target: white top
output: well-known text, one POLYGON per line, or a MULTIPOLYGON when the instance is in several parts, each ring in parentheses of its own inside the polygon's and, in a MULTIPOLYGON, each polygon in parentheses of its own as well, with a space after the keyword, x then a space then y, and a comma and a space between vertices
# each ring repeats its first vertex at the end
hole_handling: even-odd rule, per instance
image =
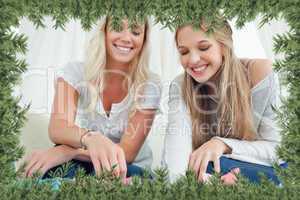
MULTIPOLYGON (((251 89, 252 105, 252 109, 254 121, 254 125, 257 133, 257 139, 254 141, 249 141, 227 138, 218 137, 232 149, 232 153, 223 156, 247 162, 270 166, 275 162, 281 163, 276 154, 276 148, 280 143, 281 139, 280 135, 280 131, 275 121, 276 114, 271 107, 278 107, 280 104, 280 91, 278 78, 276 73, 274 71, 268 75, 253 88, 251 89)), ((181 86, 183 82, 183 75, 180 75, 173 80, 170 86, 169 93, 169 107, 167 133, 165 139, 162 164, 169 169, 170 180, 174 181, 180 175, 184 175, 188 166, 189 156, 192 151, 192 138, 191 121, 190 116, 181 94, 181 86)))
MULTIPOLYGON (((99 99, 94 112, 88 112, 86 108, 90 101, 90 93, 84 81, 84 67, 83 63, 77 62, 67 64, 61 71, 57 71, 56 78, 61 77, 71 86, 78 91, 79 95, 76 118, 75 122, 79 127, 91 129, 102 133, 116 143, 120 142, 121 137, 127 127, 129 110, 133 102, 133 98, 132 90, 130 90, 125 98, 121 102, 112 104, 109 116, 107 116, 100 98, 99 99)), ((140 109, 158 109, 159 107, 161 92, 161 85, 160 81, 155 74, 150 74, 150 78, 145 84, 144 93, 138 97, 138 104, 140 109)), ((133 163, 138 166, 145 168, 150 168, 152 163, 152 152, 146 140, 145 141, 133 163)))

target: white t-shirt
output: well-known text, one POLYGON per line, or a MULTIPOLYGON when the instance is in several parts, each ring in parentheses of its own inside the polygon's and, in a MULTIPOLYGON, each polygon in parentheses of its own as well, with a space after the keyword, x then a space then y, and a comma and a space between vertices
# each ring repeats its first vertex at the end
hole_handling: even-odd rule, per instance
MULTIPOLYGON (((276 154, 276 149, 280 143, 281 140, 279 127, 276 122, 276 114, 272 108, 273 106, 278 108, 280 104, 280 98, 279 100, 280 91, 278 78, 275 72, 272 72, 261 81, 253 88, 251 89, 252 109, 254 124, 257 134, 257 139, 254 141, 248 141, 229 138, 216 137, 220 139, 232 149, 232 153, 224 155, 225 156, 234 159, 263 165, 270 166, 275 162, 282 163, 283 161, 279 159, 276 154)), ((167 131, 164 143, 163 157, 162 164, 169 169, 169 174, 172 181, 176 180, 180 175, 184 175, 188 167, 189 157, 192 152, 192 128, 190 115, 182 97, 181 88, 183 81, 183 75, 180 75, 171 82, 169 93, 169 107, 167 131)))
MULTIPOLYGON (((103 134, 116 143, 120 142, 121 137, 127 127, 128 121, 128 116, 130 108, 133 103, 133 96, 132 92, 128 92, 128 94, 121 102, 112 104, 109 116, 108 117, 105 111, 101 100, 99 97, 94 112, 88 112, 87 105, 89 105, 90 99, 90 92, 84 79, 84 65, 80 62, 68 63, 63 69, 57 71, 56 78, 61 77, 79 93, 79 96, 75 124, 82 128, 86 128, 101 132, 103 134)), ((146 81, 143 94, 138 99, 139 108, 144 109, 159 109, 160 98, 161 94, 161 84, 159 78, 154 74, 150 74, 150 78, 146 81)), ((152 163, 152 152, 146 140, 145 141, 133 163, 138 166, 145 168, 150 168, 152 163)))

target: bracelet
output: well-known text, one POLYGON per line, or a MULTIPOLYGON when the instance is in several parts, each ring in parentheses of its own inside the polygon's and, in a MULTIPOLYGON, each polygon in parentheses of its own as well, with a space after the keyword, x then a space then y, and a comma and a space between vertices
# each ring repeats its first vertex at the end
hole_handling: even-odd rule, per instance
POLYGON ((87 149, 87 147, 83 142, 83 140, 84 136, 85 136, 90 132, 93 130, 88 129, 81 135, 80 140, 80 142, 81 148, 86 149, 87 149))

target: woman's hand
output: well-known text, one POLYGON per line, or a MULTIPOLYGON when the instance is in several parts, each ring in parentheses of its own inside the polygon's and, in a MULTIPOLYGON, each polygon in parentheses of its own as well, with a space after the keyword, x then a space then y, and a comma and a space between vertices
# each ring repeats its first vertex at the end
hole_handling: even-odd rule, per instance
POLYGON ((75 157, 76 153, 76 150, 68 146, 64 145, 60 145, 60 146, 53 147, 49 149, 45 150, 35 150, 29 157, 26 161, 27 162, 24 173, 25 177, 32 177, 33 174, 39 172, 43 174, 53 167, 60 165, 67 162, 71 160, 75 157))
POLYGON ((90 158, 93 164, 96 174, 97 175, 99 175, 103 170, 110 171, 113 169, 113 173, 117 176, 121 176, 122 180, 126 178, 127 168, 125 156, 123 149, 119 146, 111 141, 111 140, 100 133, 96 132, 91 132, 87 134, 89 135, 84 136, 83 140, 83 144, 85 144, 89 153, 90 158))
POLYGON ((193 152, 191 153, 189 163, 189 168, 194 171, 199 181, 203 182, 207 168, 209 162, 212 161, 214 165, 214 170, 218 173, 220 173, 220 157, 225 153, 227 153, 231 151, 231 150, 225 143, 220 140, 216 138, 212 138, 207 142, 205 143, 193 152))

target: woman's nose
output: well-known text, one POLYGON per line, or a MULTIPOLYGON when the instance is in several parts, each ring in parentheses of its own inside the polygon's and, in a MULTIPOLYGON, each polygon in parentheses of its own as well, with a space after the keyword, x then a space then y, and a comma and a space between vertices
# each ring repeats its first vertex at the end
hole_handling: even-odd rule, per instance
POLYGON ((120 40, 126 43, 130 43, 131 39, 131 35, 129 34, 131 34, 129 30, 124 30, 122 33, 122 35, 120 39, 122 39, 120 40))
POLYGON ((188 61, 188 67, 195 67, 199 66, 201 60, 201 56, 199 54, 195 53, 191 53, 189 58, 188 61))

